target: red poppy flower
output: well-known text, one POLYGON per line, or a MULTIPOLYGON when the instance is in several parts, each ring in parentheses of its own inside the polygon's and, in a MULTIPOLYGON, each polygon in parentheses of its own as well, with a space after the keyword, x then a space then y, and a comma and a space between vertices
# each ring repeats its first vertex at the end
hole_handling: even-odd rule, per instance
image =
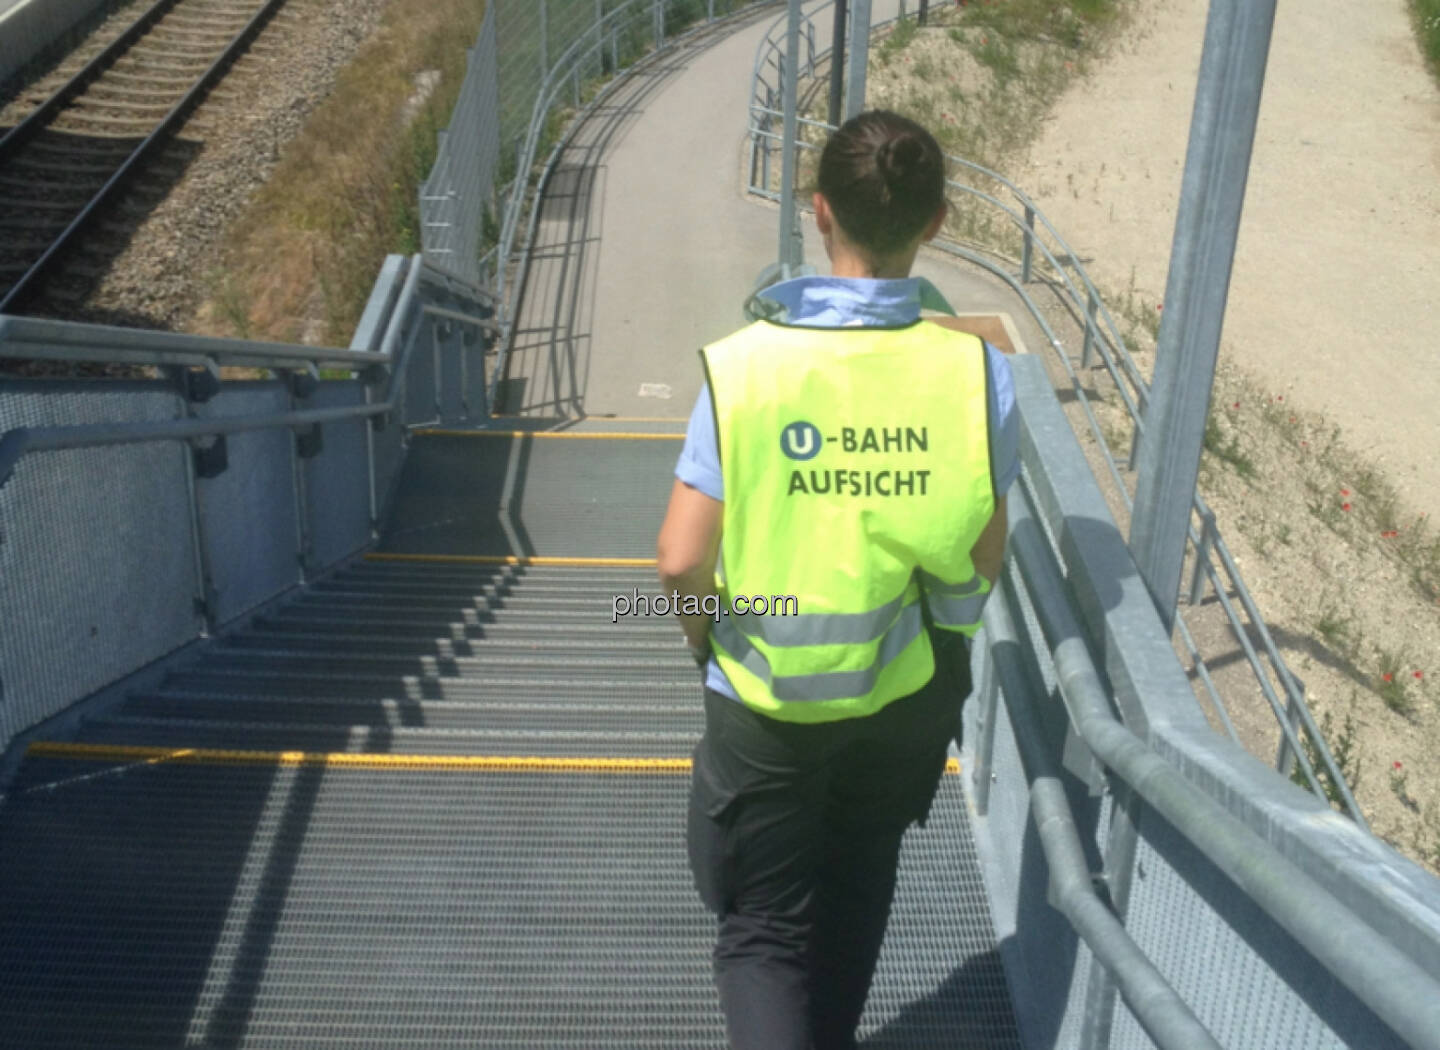
POLYGON ((1397 760, 1393 762, 1393 768, 1397 770, 1401 769, 1402 765, 1401 761, 1397 760))
POLYGON ((1413 674, 1415 679, 1419 680, 1423 679, 1423 672, 1419 670, 1415 670, 1413 674))
POLYGON ((1387 683, 1393 682, 1393 674, 1388 672, 1382 674, 1382 680, 1387 683))
POLYGON ((1344 502, 1342 505, 1342 510, 1347 512, 1351 510, 1351 504, 1348 502, 1344 502))

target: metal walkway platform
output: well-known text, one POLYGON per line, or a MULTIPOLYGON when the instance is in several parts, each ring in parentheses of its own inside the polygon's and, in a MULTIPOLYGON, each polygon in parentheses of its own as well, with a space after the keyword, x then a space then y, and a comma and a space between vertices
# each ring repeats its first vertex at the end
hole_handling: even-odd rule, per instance
MULTIPOLYGON (((299 599, 210 646, 201 658, 85 724, 75 740, 32 745, 0 811, 0 1032, 6 1045, 29 1047, 722 1047, 725 1039, 708 966, 714 926, 691 887, 682 836, 690 754, 702 726, 697 681, 673 622, 634 616, 612 624, 612 595, 653 589, 653 567, 585 564, 580 558, 617 560, 654 542, 655 504, 634 477, 655 485, 655 456, 674 457, 676 444, 647 438, 533 441, 529 471, 516 467, 520 438, 419 437, 405 469, 413 522, 449 499, 477 498, 489 509, 448 534, 469 558, 375 556, 309 588, 299 599), (545 516, 553 530, 541 535, 527 516, 537 505, 499 498, 476 479, 509 477, 575 493, 583 513, 545 516), (506 564, 495 537, 498 521, 530 527, 540 564, 506 564)), ((864 1026, 866 1048, 1019 1047, 958 775, 947 776, 929 826, 906 839, 897 903, 864 1026)), ((404 547, 412 533, 397 525, 388 546, 404 547)))

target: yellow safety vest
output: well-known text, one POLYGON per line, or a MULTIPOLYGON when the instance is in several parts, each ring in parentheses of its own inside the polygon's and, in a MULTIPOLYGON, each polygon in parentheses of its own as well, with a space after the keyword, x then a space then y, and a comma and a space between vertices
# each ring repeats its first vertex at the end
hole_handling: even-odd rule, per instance
POLYGON ((923 320, 902 328, 802 328, 759 321, 702 350, 715 416, 725 499, 716 583, 723 612, 711 635, 716 660, 744 703, 772 717, 789 722, 821 722, 868 715, 922 687, 934 674, 934 658, 920 608, 922 589, 935 626, 974 635, 990 584, 975 572, 970 551, 996 509, 990 463, 985 349, 980 339, 923 320), (724 614, 736 596, 794 596, 797 615, 724 614))

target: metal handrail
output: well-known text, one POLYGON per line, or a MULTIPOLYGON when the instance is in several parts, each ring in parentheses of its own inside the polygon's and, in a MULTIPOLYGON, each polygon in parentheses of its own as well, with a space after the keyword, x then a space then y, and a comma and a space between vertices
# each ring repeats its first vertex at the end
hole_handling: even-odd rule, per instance
MULTIPOLYGON (((1417 963, 1362 920, 1281 851, 1189 781, 1115 716, 1090 653, 1086 634, 1070 606, 1053 556, 1023 488, 1012 502, 1008 546, 1053 661, 1056 681, 1076 731, 1097 759, 1167 821, 1386 1024, 1418 1050, 1440 1050, 1440 999, 1434 979, 1417 963)), ((1007 572, 1001 583, 1006 602, 1019 608, 1015 577, 1007 572)), ((987 626, 1002 609, 986 608, 987 626)))
MULTIPOLYGON (((404 392, 406 366, 420 328, 414 325, 408 338, 401 338, 413 311, 489 329, 493 321, 418 302, 418 286, 423 282, 452 287, 459 279, 432 266, 416 254, 394 304, 378 352, 329 350, 321 360, 370 365, 380 363, 389 365, 380 399, 361 404, 325 409, 310 409, 274 414, 182 418, 157 422, 92 424, 43 427, 18 427, 0 434, 0 488, 9 481, 18 462, 27 454, 61 450, 138 444, 171 440, 188 440, 276 428, 290 428, 384 416, 397 410, 404 392)), ((204 337, 93 327, 97 342, 113 332, 138 340, 167 336, 182 344, 226 344, 233 353, 226 361, 233 364, 263 345, 237 340, 214 340, 204 337)), ((270 346, 265 356, 254 358, 271 363, 305 361, 313 355, 313 347, 270 346)), ((0 339, 12 325, 20 329, 53 326, 58 323, 26 318, 0 318, 0 339)), ((96 360, 125 360, 123 355, 96 360)), ((175 358, 186 356, 177 350, 175 358)))
MULTIPOLYGON (((600 52, 621 15, 628 16, 637 5, 652 5, 654 0, 624 0, 606 12, 566 48, 547 71, 536 98, 514 181, 511 185, 497 246, 486 255, 494 254, 498 297, 502 304, 502 337, 489 392, 490 403, 494 404, 515 337, 513 317, 508 312, 506 264, 513 252, 519 221, 529 189, 528 173, 533 167, 543 126, 557 95, 571 78, 578 78, 581 67, 600 52)), ((618 72, 589 103, 577 109, 576 117, 553 147, 536 183, 534 200, 541 198, 555 163, 584 116, 600 103, 621 80, 618 72)), ((711 26, 778 0, 752 0, 724 16, 713 16, 713 8, 704 23, 658 43, 651 55, 663 53, 676 43, 711 26)), ((532 208, 521 258, 516 262, 516 273, 524 273, 534 239, 539 210, 538 204, 532 208)))
POLYGON ((207 367, 228 366, 280 369, 308 368, 329 365, 360 369, 389 363, 385 356, 378 352, 326 347, 313 347, 99 325, 77 326, 71 322, 0 314, 0 343, 15 350, 6 349, 6 355, 30 359, 125 363, 138 365, 207 367))
MULTIPOLYGON (((1093 281, 1054 225, 1032 199, 1003 175, 953 155, 946 160, 995 181, 1013 194, 1019 210, 976 188, 947 177, 947 186, 996 207, 1022 231, 1024 248, 1019 281, 992 261, 944 237, 931 243, 936 247, 972 261, 1005 280, 1019 294, 1044 333, 1067 374, 1115 488, 1128 513, 1134 504, 1106 437, 1065 349, 1031 298, 1019 287, 1032 277, 1030 255, 1037 244, 1056 275, 1072 310, 1086 319, 1087 345, 1094 345, 1122 400, 1133 426, 1132 452, 1139 449, 1149 388, 1093 281), (1057 255, 1039 234, 1043 229, 1060 249, 1057 255), (1085 294, 1071 279, 1073 269, 1085 294)), ((1327 797, 1305 747, 1300 742, 1286 709, 1298 719, 1350 818, 1367 830, 1369 826, 1304 699, 1303 688, 1285 663, 1202 497, 1196 492, 1193 506, 1203 523, 1201 530, 1190 525, 1188 535, 1195 552, 1196 573, 1210 580, 1231 629, 1242 648, 1264 698, 1271 707, 1284 742, 1279 765, 1292 756, 1314 793, 1327 797), (1241 620, 1225 592, 1233 588, 1285 693, 1286 705, 1282 705, 1241 620), (1225 580, 1208 555, 1212 544, 1220 558, 1225 580)), ((779 86, 765 83, 766 60, 784 53, 777 36, 785 20, 780 17, 769 28, 758 46, 752 69, 750 193, 773 200, 779 196, 765 186, 756 186, 756 154, 761 142, 783 138, 769 126, 784 114, 767 103, 779 95, 779 86)), ((1234 738, 1234 726, 1183 616, 1175 618, 1181 638, 1224 729, 1234 738)), ((810 52, 806 63, 811 67, 830 56, 831 49, 815 50, 814 18, 834 3, 826 0, 805 13, 810 52)), ((803 119, 800 125, 833 132, 828 122, 803 119)), ((819 147, 796 139, 798 148, 814 150, 819 147)), ((898 19, 876 21, 871 28, 880 28, 898 19)), ((779 72, 781 59, 769 63, 779 72)))
POLYGON ((1011 614, 1008 594, 1003 602, 994 597, 985 605, 984 622, 988 648, 1001 694, 1009 714, 1021 766, 1028 783, 1035 827, 1045 856, 1054 905, 1067 918, 1101 965, 1112 974, 1115 986, 1145 1032, 1163 1050, 1192 1047, 1219 1050, 1219 1044, 1128 933, 1123 922, 1097 892, 1062 779, 1037 724, 1029 698, 1044 693, 1031 666, 1019 656, 1022 636, 1011 614))

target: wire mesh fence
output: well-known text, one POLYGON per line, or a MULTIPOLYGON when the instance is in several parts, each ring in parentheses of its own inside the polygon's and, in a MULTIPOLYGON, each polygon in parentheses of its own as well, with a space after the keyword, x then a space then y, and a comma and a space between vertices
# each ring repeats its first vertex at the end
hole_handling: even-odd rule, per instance
POLYGON ((496 8, 488 8, 476 44, 469 52, 467 70, 449 126, 440 135, 435 164, 420 190, 420 213, 423 251, 427 259, 476 284, 481 283, 480 255, 499 236, 494 191, 501 144, 497 58, 496 8))

